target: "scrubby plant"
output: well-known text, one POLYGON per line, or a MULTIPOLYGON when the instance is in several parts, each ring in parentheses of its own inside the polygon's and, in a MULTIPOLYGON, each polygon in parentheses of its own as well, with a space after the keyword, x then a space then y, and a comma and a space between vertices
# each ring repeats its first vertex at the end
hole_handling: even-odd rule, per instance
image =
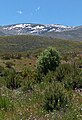
POLYGON ((55 81, 55 72, 54 71, 50 71, 45 77, 44 75, 43 81, 45 81, 49 83, 51 83, 55 81))
POLYGON ((37 83, 41 83, 42 82, 44 78, 44 74, 39 72, 40 71, 36 71, 35 79, 37 83))
POLYGON ((22 87, 22 91, 25 92, 32 91, 33 89, 34 84, 32 80, 28 80, 26 81, 25 81, 22 87))
POLYGON ((56 82, 55 84, 48 85, 50 86, 46 89, 44 100, 44 107, 48 112, 51 111, 52 113, 53 110, 57 110, 64 109, 65 111, 66 107, 70 106, 69 105, 70 99, 71 98, 67 91, 60 83, 56 82))
POLYGON ((23 79, 26 78, 29 80, 30 79, 32 75, 32 71, 29 67, 25 67, 22 72, 22 75, 23 79))
POLYGON ((64 82, 65 87, 69 89, 82 88, 82 71, 80 69, 76 68, 75 67, 71 74, 65 77, 64 82))
POLYGON ((28 67, 25 67, 22 72, 22 74, 21 74, 23 79, 23 83, 22 90, 24 91, 28 91, 33 89, 33 85, 34 85, 36 81, 35 82, 36 76, 36 75, 35 71, 28 67))
POLYGON ((6 73, 5 78, 7 88, 12 89, 16 89, 20 87, 21 87, 21 79, 22 79, 20 75, 18 74, 16 74, 15 70, 10 70, 12 71, 8 70, 6 73))
POLYGON ((65 63, 67 64, 60 64, 60 66, 56 69, 56 73, 55 78, 57 81, 61 81, 64 80, 65 76, 70 75, 73 71, 73 67, 69 64, 65 63))
POLYGON ((5 96, 0 96, 0 110, 5 110, 5 111, 13 109, 13 105, 9 98, 5 96))
POLYGON ((49 49, 44 50, 38 58, 37 65, 37 71, 42 74, 46 75, 49 71, 55 71, 56 69, 57 66, 58 68, 60 61, 60 56, 58 52, 59 51, 55 51, 57 50, 51 47, 47 48, 49 49))

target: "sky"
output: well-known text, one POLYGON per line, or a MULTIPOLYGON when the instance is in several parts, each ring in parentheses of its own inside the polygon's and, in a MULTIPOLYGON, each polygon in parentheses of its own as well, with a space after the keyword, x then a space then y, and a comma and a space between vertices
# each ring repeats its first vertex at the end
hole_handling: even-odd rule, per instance
POLYGON ((77 26, 82 25, 82 0, 0 0, 0 25, 19 24, 17 23, 30 23, 47 24, 61 24, 71 26, 77 26))

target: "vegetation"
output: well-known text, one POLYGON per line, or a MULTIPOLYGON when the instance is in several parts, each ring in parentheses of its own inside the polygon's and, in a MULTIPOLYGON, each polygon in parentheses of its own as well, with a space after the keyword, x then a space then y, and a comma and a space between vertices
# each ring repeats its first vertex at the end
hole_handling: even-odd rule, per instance
POLYGON ((0 103, 0 120, 33 120, 82 120, 82 66, 82 56, 81 52, 82 48, 81 46, 82 42, 75 42, 63 40, 33 36, 13 36, 8 37, 0 37, 0 45, 4 45, 0 48, 0 103), (48 46, 53 46, 51 47, 48 46), (60 56, 61 53, 61 58, 60 56))
POLYGON ((8 57, 9 60, 9 56, 10 52, 12 55, 14 52, 14 55, 21 57, 20 54, 21 53, 23 52, 23 54, 28 51, 28 52, 32 51, 31 52, 35 53, 37 49, 39 51, 51 46, 57 48, 57 50, 64 54, 64 53, 73 52, 71 53, 76 52, 81 52, 82 50, 82 42, 77 41, 79 42, 68 40, 54 39, 52 38, 44 37, 29 35, 23 35, 21 36, 1 36, 0 39, 0 50, 2 54, 4 53, 6 57, 8 57), (18 51, 18 56, 17 54, 18 51))
POLYGON ((47 49, 43 52, 42 53, 39 57, 38 60, 37 65, 37 69, 39 73, 47 75, 46 74, 50 71, 55 71, 56 69, 57 66, 58 68, 60 61, 60 57, 57 51, 53 48, 49 48, 47 49))
POLYGON ((51 112, 56 109, 57 110, 64 109, 65 111, 67 106, 68 107, 70 102, 70 98, 69 94, 60 83, 56 82, 53 84, 52 84, 46 89, 45 96, 44 106, 47 111, 51 111, 51 112))

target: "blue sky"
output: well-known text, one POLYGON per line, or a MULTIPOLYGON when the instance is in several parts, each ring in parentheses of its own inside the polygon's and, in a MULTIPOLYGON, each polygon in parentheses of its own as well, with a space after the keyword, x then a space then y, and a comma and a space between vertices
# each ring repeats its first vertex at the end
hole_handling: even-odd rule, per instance
POLYGON ((78 25, 82 25, 82 0, 0 0, 0 25, 14 24, 19 23, 32 23, 49 24, 60 24, 72 26, 78 25))

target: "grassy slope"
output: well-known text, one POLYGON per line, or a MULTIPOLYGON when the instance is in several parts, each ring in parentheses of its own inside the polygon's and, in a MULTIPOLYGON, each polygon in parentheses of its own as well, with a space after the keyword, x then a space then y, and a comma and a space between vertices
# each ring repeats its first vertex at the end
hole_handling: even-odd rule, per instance
MULTIPOLYGON (((0 90, 1 96, 5 96, 9 98, 9 99, 13 105, 12 107, 8 107, 10 106, 10 103, 7 103, 7 107, 11 109, 9 109, 5 111, 4 109, 0 109, 0 120, 28 120, 36 120, 73 120, 73 119, 77 120, 81 120, 82 117, 78 117, 79 115, 77 109, 76 109, 76 105, 78 109, 82 108, 82 96, 79 95, 73 91, 73 103, 75 103, 75 107, 76 111, 71 110, 64 113, 61 111, 55 111, 51 113, 46 113, 43 109, 42 104, 44 91, 47 86, 48 85, 44 82, 41 84, 36 84, 34 87, 34 91, 28 92, 29 91, 23 92, 21 88, 20 88, 16 90, 10 90, 5 87, 4 86, 0 87, 0 90)), ((33 36, 12 36, 8 37, 0 37, 0 54, 1 54, 9 52, 23 52, 30 51, 35 52, 38 50, 43 49, 49 46, 53 46, 55 47, 61 52, 82 51, 82 42, 75 42, 64 40, 48 38, 33 36)), ((24 58, 17 60, 18 59, 2 60, 0 61, 0 65, 3 64, 2 66, 5 65, 6 62, 10 61, 14 63, 17 70, 21 70, 26 66, 32 66, 36 64, 36 60, 33 56, 33 58, 24 58), (31 63, 31 65, 28 64, 31 63)), ((0 80, 2 79, 1 77, 0 80)))
POLYGON ((22 52, 26 51, 25 52, 30 50, 30 51, 34 50, 32 51, 36 50, 41 49, 51 46, 57 47, 56 48, 60 51, 69 51, 73 50, 82 51, 82 42, 78 42, 67 40, 56 39, 43 37, 35 36, 27 35, 29 36, 12 36, 0 37, 0 51, 2 52, 6 52, 4 51, 9 52, 22 52))
MULTIPOLYGON (((69 40, 65 40, 57 39, 50 38, 37 36, 28 35, 25 35, 21 36, 4 36, 0 37, 0 55, 4 55, 6 54, 7 56, 7 53, 11 53, 16 54, 20 52, 22 53, 22 57, 23 56, 31 53, 28 52, 30 52, 34 55, 32 56, 37 55, 42 51, 42 50, 50 46, 57 47, 55 48, 61 52, 59 53, 63 53, 67 52, 66 53, 74 51, 79 52, 81 52, 82 50, 82 42, 77 42, 69 40)), ((23 67, 28 66, 32 66, 32 67, 34 66, 36 62, 36 58, 34 57, 32 58, 24 58, 20 60, 11 60, 11 59, 7 61, 8 60, 0 60, 0 64, 1 66, 5 66, 5 63, 8 62, 8 61, 13 63, 14 65, 15 63, 15 67, 18 71, 19 70, 23 69, 23 67)))

